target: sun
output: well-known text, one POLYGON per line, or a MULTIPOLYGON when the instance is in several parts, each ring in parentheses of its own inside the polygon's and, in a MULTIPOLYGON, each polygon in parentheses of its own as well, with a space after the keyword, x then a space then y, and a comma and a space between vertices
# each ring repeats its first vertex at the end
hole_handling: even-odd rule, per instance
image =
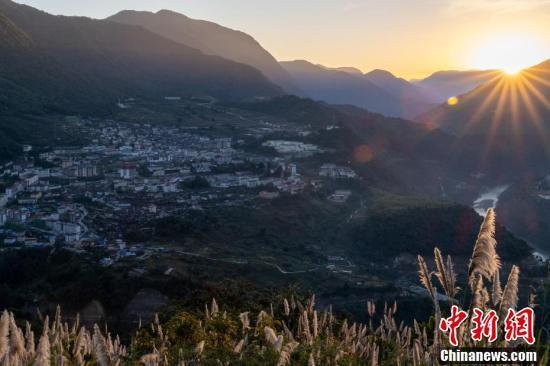
POLYGON ((499 69, 504 72, 506 74, 512 76, 517 74, 524 68, 528 66, 515 66, 509 65, 511 66, 504 66, 499 69))
POLYGON ((545 49, 541 42, 534 36, 521 34, 499 34, 501 35, 491 37, 480 43, 473 53, 471 66, 478 69, 499 69, 509 75, 515 75, 523 69, 535 65, 549 56, 545 54, 545 49))

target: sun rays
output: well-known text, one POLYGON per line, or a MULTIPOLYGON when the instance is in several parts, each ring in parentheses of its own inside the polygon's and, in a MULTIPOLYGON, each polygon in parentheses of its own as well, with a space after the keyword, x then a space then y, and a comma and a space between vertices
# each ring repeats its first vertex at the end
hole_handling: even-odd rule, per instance
MULTIPOLYGON (((550 103, 543 90, 546 83, 540 81, 540 78, 530 70, 525 70, 512 75, 503 74, 499 77, 488 96, 485 98, 468 123, 468 128, 475 127, 474 124, 482 122, 486 117, 487 112, 492 114, 491 129, 492 133, 497 133, 501 130, 511 127, 515 129, 521 125, 524 131, 530 125, 538 129, 542 127, 541 108, 550 108, 550 103), (522 118, 524 110, 528 112, 530 118, 522 118)), ((473 90, 470 97, 465 100, 474 99, 479 96, 484 89, 473 90)))
POLYGON ((477 140, 484 145, 479 157, 481 163, 504 152, 508 158, 520 161, 525 152, 550 155, 550 60, 539 65, 512 74, 497 72, 492 80, 465 94, 451 98, 424 121, 433 126, 439 126, 460 136, 477 136, 477 140))

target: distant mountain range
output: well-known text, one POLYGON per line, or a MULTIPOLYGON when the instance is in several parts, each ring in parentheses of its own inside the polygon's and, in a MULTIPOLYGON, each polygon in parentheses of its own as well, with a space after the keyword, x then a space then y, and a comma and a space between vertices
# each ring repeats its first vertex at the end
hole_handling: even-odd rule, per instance
MULTIPOLYGON (((289 93, 333 104, 358 106, 373 112, 425 122, 457 135, 486 133, 495 129, 491 121, 500 119, 498 131, 515 129, 512 119, 541 121, 540 125, 548 125, 548 62, 528 70, 518 77, 524 80, 523 89, 532 94, 528 102, 521 99, 521 89, 508 88, 512 84, 500 71, 440 71, 422 80, 409 82, 384 70, 374 70, 365 74, 361 70, 351 67, 330 68, 305 61, 279 62, 249 35, 211 22, 193 19, 165 9, 156 13, 124 11, 104 20, 75 17, 54 16, 28 6, 20 5, 9 0, 0 0, 0 114, 42 113, 59 114, 107 114, 116 107, 116 101, 128 97, 157 99, 166 96, 186 96, 206 94, 222 99, 237 100, 255 97, 271 97, 289 93), (439 104, 451 96, 460 96, 458 105, 439 104), (517 104, 516 109, 504 109, 517 104)), ((535 133, 535 127, 528 128, 525 123, 521 126, 522 132, 535 133)))
POLYGON ((143 28, 108 21, 77 17, 54 16, 25 5, 20 5, 8 0, 0 0, 0 113, 46 109, 52 111, 79 112, 104 111, 115 107, 117 99, 128 97, 158 98, 164 96, 206 94, 221 98, 234 99, 258 96, 272 96, 282 94, 282 90, 253 67, 215 56, 207 55, 198 50, 164 38, 143 28))
POLYGON ((167 10, 162 10, 156 13, 140 11, 130 11, 126 10, 108 18, 108 20, 124 24, 140 26, 163 37, 187 46, 195 48, 206 54, 218 56, 237 62, 252 66, 259 70, 272 81, 283 88, 287 92, 293 94, 298 93, 298 89, 289 74, 278 64, 277 60, 252 37, 245 33, 227 28, 212 22, 201 20, 192 19, 182 14, 167 10))
POLYGON ((332 104, 352 104, 384 115, 411 118, 425 112, 436 105, 435 101, 430 99, 422 90, 402 79, 396 77, 387 71, 377 70, 364 74, 358 69, 346 67, 333 69, 320 65, 316 65, 304 60, 281 62, 282 66, 289 72, 303 92, 303 95, 332 104))
POLYGON ((498 76, 499 71, 446 71, 438 72, 423 80, 409 82, 384 70, 374 70, 365 74, 353 67, 330 68, 305 61, 279 62, 252 37, 244 33, 207 21, 192 19, 182 14, 166 10, 156 12, 123 11, 104 20, 94 20, 89 18, 54 16, 27 6, 17 4, 9 0, 0 0, 0 64, 0 111, 53 111, 71 113, 75 112, 104 111, 115 107, 115 100, 130 97, 158 98, 163 96, 205 94, 224 99, 236 99, 260 96, 272 96, 288 93, 334 104, 350 104, 381 114, 416 120, 451 96, 460 95, 498 76))
POLYGON ((432 98, 440 102, 446 101, 448 98, 462 94, 472 90, 478 86, 491 80, 502 74, 502 72, 497 70, 471 70, 467 71, 440 71, 436 72, 424 79, 412 81, 413 84, 419 87, 432 98))

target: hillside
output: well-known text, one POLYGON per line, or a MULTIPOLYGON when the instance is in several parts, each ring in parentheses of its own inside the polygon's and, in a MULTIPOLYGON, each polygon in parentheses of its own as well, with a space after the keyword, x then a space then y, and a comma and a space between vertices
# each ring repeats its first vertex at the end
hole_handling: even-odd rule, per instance
MULTIPOLYGON (((438 347, 450 348, 453 339, 444 332, 432 341, 433 321, 456 305, 468 313, 474 310, 478 296, 485 296, 484 305, 491 311, 502 313, 509 307, 534 307, 533 296, 545 299, 549 290, 543 286, 527 289, 526 283, 533 280, 523 262, 514 256, 514 265, 501 268, 497 254, 477 262, 479 239, 475 243, 473 254, 464 261, 452 256, 445 258, 438 247, 433 248, 434 259, 420 255, 416 259, 390 258, 393 262, 391 272, 404 265, 419 273, 408 277, 410 293, 416 293, 409 310, 407 306, 406 293, 391 302, 373 299, 370 291, 365 291, 357 303, 361 315, 354 316, 348 312, 332 307, 333 302, 315 294, 306 297, 292 288, 277 290, 231 281, 197 288, 195 282, 169 275, 160 281, 135 279, 127 286, 104 286, 122 275, 114 270, 87 266, 73 253, 63 249, 47 253, 20 251, 9 254, 0 268, 6 278, 19 284, 28 282, 36 270, 61 280, 87 278, 89 282, 67 288, 74 299, 102 294, 111 302, 116 295, 118 301, 145 284, 155 286, 141 290, 133 299, 126 331, 131 341, 117 335, 112 323, 103 331, 96 323, 106 323, 106 312, 99 300, 93 299, 73 321, 74 311, 62 317, 60 307, 49 307, 33 296, 32 314, 18 313, 17 317, 27 321, 25 333, 18 325, 12 312, 4 311, 0 319, 5 340, 0 356, 20 363, 47 365, 54 358, 77 364, 85 360, 102 365, 127 365, 144 364, 154 366, 169 364, 218 365, 352 365, 437 364, 438 347), (504 277, 504 291, 498 280, 488 281, 470 289, 468 282, 475 276, 483 283, 481 272, 495 278, 504 277), (42 325, 42 334, 36 343, 31 323, 42 325), (161 291, 174 291, 178 300, 170 304, 161 291), (13 266, 14 258, 23 266, 13 266), (402 322, 402 314, 409 316, 402 322), (463 275, 468 267, 468 276, 463 275)), ((494 212, 489 210, 477 236, 474 231, 472 237, 490 237, 500 253, 501 246, 493 237, 497 231, 494 212)), ((534 347, 542 355, 540 365, 547 365, 549 350, 547 337, 541 332, 534 347)), ((503 333, 485 348, 524 347, 519 343, 511 343, 503 333)), ((461 346, 466 347, 479 346, 479 341, 464 336, 461 346)), ((535 315, 536 328, 544 326, 545 316, 535 315)), ((362 280, 342 289, 348 293, 363 284, 362 280)), ((536 306, 543 315, 549 306, 543 302, 536 306)), ((3 298, 13 301, 14 295, 0 297, 0 307, 4 307, 3 298)), ((449 227, 461 228, 461 222, 451 221, 449 227)), ((465 332, 475 332, 474 325, 466 325, 465 332)), ((2 286, 0 293, 10 294, 8 286, 2 286)), ((33 294, 18 287, 24 294, 21 299, 33 294)), ((468 243, 468 251, 472 251, 472 243, 468 243)))
POLYGON ((516 75, 508 75, 502 74, 468 93, 459 96, 456 105, 443 104, 426 115, 423 120, 441 127, 442 129, 458 135, 485 135, 489 138, 496 135, 521 137, 522 136, 538 136, 544 139, 550 125, 550 59, 540 64, 524 70, 516 75))
POLYGON ((456 103, 452 105, 445 103, 424 115, 419 120, 459 137, 458 144, 475 154, 472 158, 477 160, 481 171, 493 171, 502 178, 520 174, 524 176, 546 174, 550 156, 550 122, 550 60, 513 75, 503 74, 465 94, 458 96, 456 103))
POLYGON ((0 113, 51 111, 66 113, 104 113, 114 108, 118 99, 129 97, 158 98, 175 95, 209 94, 221 98, 240 98, 261 95, 275 95, 281 93, 280 89, 269 81, 258 71, 253 68, 217 57, 206 55, 197 50, 163 38, 142 28, 86 18, 54 16, 27 6, 17 4, 8 0, 0 0, 0 7, 2 30, 0 41, 1 54, 0 59, 1 100, 0 113))
POLYGON ((2 40, 2 43, 0 43, 0 46, 20 46, 22 47, 30 45, 30 40, 28 36, 20 29, 7 17, 2 13, 0 11, 0 40, 2 40))
POLYGON ((252 66, 261 71, 264 75, 290 93, 298 93, 297 88, 288 73, 278 64, 277 60, 252 37, 246 33, 227 28, 212 22, 201 20, 192 19, 182 14, 167 10, 162 10, 156 13, 132 11, 123 11, 108 18, 108 20, 124 24, 140 26, 168 39, 197 49, 206 54, 218 56, 237 62, 252 66))

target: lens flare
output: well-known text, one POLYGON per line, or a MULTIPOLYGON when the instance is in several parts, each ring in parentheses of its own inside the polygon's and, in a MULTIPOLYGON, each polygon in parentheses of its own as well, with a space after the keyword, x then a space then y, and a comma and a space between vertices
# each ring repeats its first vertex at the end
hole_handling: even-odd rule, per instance
POLYGON ((357 162, 362 163, 366 163, 372 160, 374 156, 374 151, 370 146, 366 145, 358 145, 354 150, 354 157, 357 162))
POLYGON ((452 96, 454 97, 451 97, 447 100, 447 104, 451 106, 453 106, 457 104, 458 104, 459 101, 457 97, 456 96, 452 96))

